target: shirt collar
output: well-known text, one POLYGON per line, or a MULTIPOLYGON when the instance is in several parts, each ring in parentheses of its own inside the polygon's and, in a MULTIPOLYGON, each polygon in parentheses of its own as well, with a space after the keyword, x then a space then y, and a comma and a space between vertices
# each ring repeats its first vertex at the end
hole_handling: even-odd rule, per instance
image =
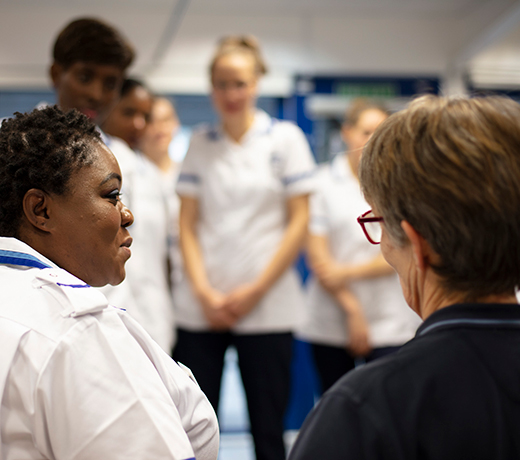
POLYGON ((11 256, 13 258, 12 262, 18 259, 19 263, 11 263, 11 264, 23 266, 38 267, 37 262, 41 263, 41 268, 48 267, 59 268, 57 265, 25 243, 15 238, 7 237, 0 237, 0 250, 3 257, 7 257, 11 256), (24 259, 28 261, 26 266, 24 263, 24 259), (31 264, 29 261, 35 262, 31 264))
POLYGON ((268 115, 265 111, 258 109, 255 112, 254 122, 252 126, 246 135, 267 134, 270 132, 274 123, 274 119, 268 115))
POLYGON ((449 328, 474 327, 515 328, 520 328, 520 305, 514 304, 466 303, 468 304, 457 304, 438 310, 428 317, 418 329, 415 337, 418 337, 436 331, 443 330, 449 328))
MULTIPOLYGON (((253 124, 245 134, 241 140, 240 144, 243 144, 255 136, 269 134, 273 126, 278 121, 271 117, 264 111, 256 108, 254 116, 253 124)), ((222 125, 210 127, 207 134, 208 139, 214 141, 219 140, 226 135, 225 134, 222 125)))

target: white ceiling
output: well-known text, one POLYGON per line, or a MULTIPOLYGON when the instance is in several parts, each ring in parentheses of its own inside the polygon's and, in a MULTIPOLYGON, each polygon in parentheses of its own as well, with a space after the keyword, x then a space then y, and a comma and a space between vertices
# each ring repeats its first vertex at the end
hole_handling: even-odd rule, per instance
POLYGON ((147 80, 155 90, 167 92, 201 93, 207 91, 207 65, 217 39, 229 33, 252 33, 260 39, 271 70, 263 85, 264 92, 271 94, 288 94, 292 89, 292 77, 298 73, 324 74, 461 75, 468 69, 491 68, 497 74, 502 69, 520 68, 520 13, 519 2, 513 0, 89 0, 0 0, 0 88, 48 88, 47 68, 50 62, 50 50, 57 32, 71 19, 81 16, 94 16, 102 18, 118 27, 136 47, 139 57, 130 72, 147 80))

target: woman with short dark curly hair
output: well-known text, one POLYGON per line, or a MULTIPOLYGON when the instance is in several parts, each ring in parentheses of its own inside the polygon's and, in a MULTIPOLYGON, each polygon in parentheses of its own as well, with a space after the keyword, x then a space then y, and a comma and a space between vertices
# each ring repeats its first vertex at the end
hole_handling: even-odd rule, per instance
POLYGON ((218 452, 218 426, 213 409, 194 381, 176 364, 160 348, 126 312, 112 307, 101 292, 91 287, 120 283, 123 279, 132 241, 127 228, 133 221, 133 216, 120 199, 122 176, 117 162, 87 117, 74 110, 64 113, 54 106, 26 114, 17 114, 0 126, 0 312, 0 450, 2 460, 28 459, 87 460, 102 458, 216 459, 218 452))
POLYGON ((33 116, 18 116, 7 120, 1 125, 0 148, 0 167, 2 171, 0 178, 0 236, 17 236, 23 212, 22 204, 25 193, 31 188, 36 188, 60 195, 64 193, 71 175, 77 170, 93 162, 91 144, 97 142, 102 142, 99 134, 94 125, 76 112, 67 116, 54 109, 45 111, 34 112, 33 116), (54 115, 51 119, 49 113, 54 115))

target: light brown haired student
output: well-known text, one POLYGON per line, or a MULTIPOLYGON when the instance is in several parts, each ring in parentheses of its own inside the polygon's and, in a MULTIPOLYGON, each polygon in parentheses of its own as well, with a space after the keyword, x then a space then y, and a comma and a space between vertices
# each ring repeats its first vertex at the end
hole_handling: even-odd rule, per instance
POLYGON ((292 123, 276 120, 256 108, 259 80, 266 70, 256 41, 248 37, 230 37, 222 40, 210 65, 213 103, 220 119, 219 126, 204 129, 194 134, 180 173, 177 190, 181 198, 180 231, 181 245, 187 277, 174 293, 179 329, 175 357, 192 368, 214 407, 218 407, 224 353, 230 344, 237 348, 241 373, 246 393, 257 460, 281 460, 285 458, 283 435, 283 418, 289 395, 292 335, 303 301, 298 278, 291 266, 304 241, 308 217, 308 198, 313 189, 314 162, 303 132, 292 123))

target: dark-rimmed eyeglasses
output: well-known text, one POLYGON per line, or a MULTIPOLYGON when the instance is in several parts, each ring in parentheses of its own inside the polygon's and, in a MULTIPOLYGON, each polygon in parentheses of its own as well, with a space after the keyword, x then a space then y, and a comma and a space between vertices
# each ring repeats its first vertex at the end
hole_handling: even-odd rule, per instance
POLYGON ((381 222, 384 221, 383 217, 378 217, 374 215, 372 210, 369 210, 357 218, 358 223, 362 226, 363 231, 369 242, 376 245, 381 243, 382 231, 381 222))

